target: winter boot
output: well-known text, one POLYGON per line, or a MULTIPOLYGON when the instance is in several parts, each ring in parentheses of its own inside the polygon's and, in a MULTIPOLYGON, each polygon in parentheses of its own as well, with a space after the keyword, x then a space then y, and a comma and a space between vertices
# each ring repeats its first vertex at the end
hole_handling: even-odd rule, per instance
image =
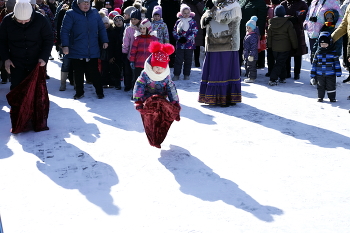
POLYGON ((61 72, 61 85, 59 89, 59 91, 65 91, 66 89, 66 81, 68 74, 68 72, 61 72))
POLYGON ((343 80, 343 83, 349 82, 350 80, 350 74, 349 77, 347 79, 343 80))

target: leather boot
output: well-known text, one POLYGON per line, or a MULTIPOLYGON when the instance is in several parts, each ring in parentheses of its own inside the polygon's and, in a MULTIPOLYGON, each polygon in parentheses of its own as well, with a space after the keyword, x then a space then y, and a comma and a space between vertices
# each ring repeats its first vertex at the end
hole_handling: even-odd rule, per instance
POLYGON ((59 91, 65 91, 66 89, 66 80, 68 76, 68 72, 61 72, 61 85, 59 89, 59 91))

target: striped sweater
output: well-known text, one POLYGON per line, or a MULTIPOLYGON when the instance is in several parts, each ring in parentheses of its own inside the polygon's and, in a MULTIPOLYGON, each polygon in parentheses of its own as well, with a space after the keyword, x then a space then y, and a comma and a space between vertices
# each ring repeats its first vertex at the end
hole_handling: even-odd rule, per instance
POLYGON ((312 67, 310 72, 311 78, 313 78, 317 75, 322 75, 331 76, 335 75, 339 77, 342 73, 338 55, 337 54, 335 50, 330 51, 319 49, 318 52, 317 51, 313 60, 312 67))

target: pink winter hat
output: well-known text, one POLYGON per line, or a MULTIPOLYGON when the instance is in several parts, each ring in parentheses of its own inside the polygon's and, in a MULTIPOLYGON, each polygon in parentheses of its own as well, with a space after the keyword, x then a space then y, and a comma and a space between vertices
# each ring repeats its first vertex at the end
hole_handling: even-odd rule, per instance
POLYGON ((180 12, 177 13, 177 15, 178 19, 181 15, 182 16, 183 11, 187 9, 188 10, 190 11, 190 17, 192 17, 192 19, 195 15, 195 14, 193 11, 192 13, 190 7, 186 4, 181 4, 180 8, 180 12))
POLYGON ((152 31, 152 26, 150 21, 146 18, 142 20, 139 26, 140 27, 145 27, 149 30, 147 31, 150 32, 152 31))

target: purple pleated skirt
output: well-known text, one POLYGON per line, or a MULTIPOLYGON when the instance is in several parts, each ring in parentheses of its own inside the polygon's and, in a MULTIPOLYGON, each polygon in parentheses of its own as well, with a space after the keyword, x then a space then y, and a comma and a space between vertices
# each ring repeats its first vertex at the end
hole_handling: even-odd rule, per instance
POLYGON ((238 51, 227 51, 225 52, 207 52, 204 60, 202 77, 199 94, 199 103, 205 103, 211 105, 224 105, 236 103, 241 102, 241 84, 240 73, 239 58, 238 51))

